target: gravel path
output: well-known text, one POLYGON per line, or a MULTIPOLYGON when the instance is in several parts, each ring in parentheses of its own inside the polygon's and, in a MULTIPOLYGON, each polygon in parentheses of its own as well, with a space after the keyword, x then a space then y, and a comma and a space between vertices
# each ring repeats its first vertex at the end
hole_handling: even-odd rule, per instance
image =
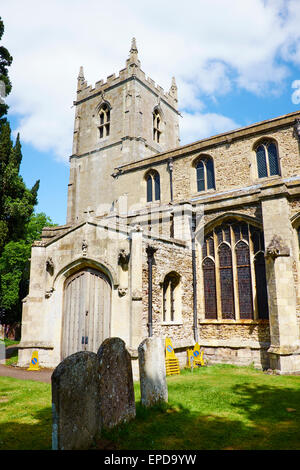
MULTIPOLYGON (((54 369, 46 369, 42 368, 41 370, 37 371, 29 371, 25 368, 22 368, 13 366, 9 366, 0 364, 0 376, 4 376, 24 380, 31 380, 49 383, 51 383, 51 376, 54 369)), ((11 346, 6 348, 6 358, 10 357, 13 351, 16 347, 11 346)))
POLYGON ((31 380, 49 383, 51 383, 51 376, 54 369, 42 369, 38 371, 28 371, 27 369, 16 367, 8 366, 0 364, 0 376, 12 377, 13 378, 27 380, 31 380))

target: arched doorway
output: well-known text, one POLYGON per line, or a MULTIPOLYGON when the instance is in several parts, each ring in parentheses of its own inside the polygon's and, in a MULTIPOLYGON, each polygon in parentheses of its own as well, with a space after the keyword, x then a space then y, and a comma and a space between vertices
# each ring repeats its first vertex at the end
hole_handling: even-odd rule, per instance
POLYGON ((64 306, 62 332, 62 359, 78 351, 86 350, 96 352, 105 338, 110 337, 111 297, 111 285, 108 279, 102 272, 90 268, 86 268, 79 271, 68 278, 65 284, 64 295, 64 306))

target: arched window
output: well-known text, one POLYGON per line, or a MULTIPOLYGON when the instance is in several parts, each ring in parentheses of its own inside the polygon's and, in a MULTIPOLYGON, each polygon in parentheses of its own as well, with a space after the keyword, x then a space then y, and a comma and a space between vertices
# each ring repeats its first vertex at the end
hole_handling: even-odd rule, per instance
POLYGON ((161 135, 162 132, 161 127, 162 120, 159 112, 158 109, 155 109, 153 113, 153 140, 158 143, 160 143, 161 135))
POLYGON ((252 293, 251 274, 250 257, 250 253, 248 244, 243 241, 239 241, 236 245, 235 249, 236 253, 237 274, 238 286, 239 308, 240 319, 253 319, 253 300, 252 293))
POLYGON ((261 142, 256 149, 256 154, 258 177, 261 178, 280 174, 279 166, 278 151, 275 142, 267 140, 261 142))
POLYGON ((160 199, 160 179, 159 174, 156 170, 151 170, 151 171, 147 173, 145 179, 146 179, 147 193, 147 202, 159 201, 160 199))
POLYGON ((206 319, 217 319, 217 314, 216 291, 216 282, 215 265, 214 261, 210 258, 205 258, 202 265, 203 268, 204 286, 205 314, 206 319))
POLYGON ((205 191, 209 189, 215 189, 215 185, 214 170, 213 160, 210 158, 202 158, 196 162, 196 166, 197 190, 198 192, 203 191, 205 191))
POLYGON ((230 247, 226 244, 222 243, 219 248, 218 252, 219 258, 220 287, 221 293, 221 298, 222 318, 227 319, 235 319, 234 298, 233 276, 232 255, 230 247))
POLYGON ((108 105, 109 104, 104 103, 100 108, 99 115, 99 127, 98 125, 99 130, 99 134, 100 138, 103 138, 109 136, 110 132, 110 109, 108 105))
POLYGON ((264 253, 260 251, 256 255, 254 261, 255 270, 256 286, 257 304, 259 316, 260 319, 268 319, 269 313, 268 309, 266 275, 265 262, 264 253))
POLYGON ((180 277, 178 273, 174 272, 170 272, 165 278, 163 284, 163 322, 173 322, 178 320, 181 315, 180 281, 180 277))
POLYGON ((264 238, 261 230, 245 222, 240 222, 233 219, 215 227, 212 232, 206 235, 202 247, 202 261, 205 314, 205 319, 268 319, 268 305, 264 250, 264 238), (217 311, 217 305, 220 305, 220 312, 217 311))

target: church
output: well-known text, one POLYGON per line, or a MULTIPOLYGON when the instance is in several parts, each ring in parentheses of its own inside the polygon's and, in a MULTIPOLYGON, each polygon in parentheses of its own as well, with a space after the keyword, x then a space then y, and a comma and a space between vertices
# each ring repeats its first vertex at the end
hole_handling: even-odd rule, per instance
POLYGON ((106 337, 122 337, 131 355, 134 375, 138 375, 138 345, 148 336, 170 337, 182 368, 186 365, 188 348, 199 342, 208 363, 228 363, 272 370, 280 374, 300 373, 300 274, 299 251, 300 229, 300 112, 295 112, 180 146, 177 86, 173 77, 166 92, 142 71, 135 39, 133 39, 125 68, 92 86, 88 85, 81 67, 78 77, 72 154, 70 158, 70 171, 66 225, 44 228, 41 239, 32 245, 29 293, 23 301, 22 327, 18 366, 28 366, 33 350, 38 350, 40 366, 53 368, 69 355, 82 350, 96 351, 106 337))

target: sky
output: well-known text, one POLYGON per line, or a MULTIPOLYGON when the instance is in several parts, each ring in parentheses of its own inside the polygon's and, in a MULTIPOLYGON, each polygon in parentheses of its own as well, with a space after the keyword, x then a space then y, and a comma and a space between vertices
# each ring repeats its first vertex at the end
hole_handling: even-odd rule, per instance
POLYGON ((136 38, 142 70, 168 92, 174 75, 178 86, 181 145, 295 111, 300 110, 300 0, 294 0, 154 0, 150 1, 138 0, 34 0, 0 0, 0 14, 6 28, 0 44, 8 49, 13 58, 9 73, 13 88, 6 101, 10 108, 8 115, 14 138, 20 133, 23 156, 21 175, 29 188, 40 178, 37 212, 44 212, 56 223, 63 225, 66 221, 69 162, 72 146, 74 115, 73 101, 76 97, 77 77, 80 65, 84 67, 85 78, 90 86, 123 68, 128 57, 132 37, 136 38))

